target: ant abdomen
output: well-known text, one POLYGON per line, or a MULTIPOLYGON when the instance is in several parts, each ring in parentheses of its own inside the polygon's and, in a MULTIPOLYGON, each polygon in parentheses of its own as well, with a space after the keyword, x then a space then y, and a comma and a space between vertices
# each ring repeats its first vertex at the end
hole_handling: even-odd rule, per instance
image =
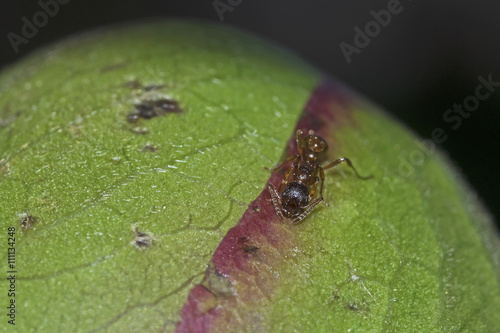
POLYGON ((285 216, 290 218, 299 216, 303 211, 303 207, 307 206, 309 199, 309 189, 303 184, 295 182, 287 184, 284 189, 281 197, 282 203, 283 212, 285 216))

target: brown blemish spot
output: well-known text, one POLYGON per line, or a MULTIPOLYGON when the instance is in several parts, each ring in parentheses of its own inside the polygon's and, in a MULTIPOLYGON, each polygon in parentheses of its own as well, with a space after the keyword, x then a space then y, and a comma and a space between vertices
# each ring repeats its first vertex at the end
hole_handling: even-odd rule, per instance
POLYGON ((331 301, 335 301, 341 298, 340 297, 338 294, 339 290, 339 289, 338 287, 334 292, 331 297, 331 301))
POLYGON ((368 306, 365 299, 361 301, 357 300, 349 300, 347 297, 339 295, 339 289, 336 289, 334 293, 333 293, 329 302, 333 303, 334 302, 339 305, 341 306, 345 306, 345 309, 349 310, 353 312, 367 313, 369 310, 368 306))
POLYGON ((141 103, 135 105, 135 110, 127 116, 127 120, 129 123, 133 123, 137 122, 140 118, 145 119, 150 119, 159 116, 163 116, 168 113, 180 113, 183 111, 180 107, 178 102, 175 100, 164 98, 159 99, 142 101, 141 103))
POLYGON ((249 237, 240 237, 238 240, 238 244, 242 250, 246 253, 257 253, 259 249, 260 248, 254 245, 249 237))
POLYGON ((342 283, 339 287, 335 289, 328 303, 334 303, 338 306, 344 307, 348 310, 354 312, 365 313, 369 312, 369 305, 365 297, 362 297, 362 299, 353 299, 349 292, 346 294, 341 293, 341 290, 345 287, 351 282, 353 282, 352 278, 348 278, 347 280, 342 283))
POLYGON ((36 222, 36 218, 35 217, 31 215, 26 213, 21 218, 20 224, 22 229, 25 231, 29 230, 36 222))
POLYGON ((211 292, 213 294, 218 297, 226 297, 235 296, 235 292, 230 281, 223 275, 218 272, 213 262, 210 262, 208 266, 204 277, 201 283, 201 285, 211 292))
POLYGON ((243 246, 243 251, 247 253, 257 253, 259 249, 259 247, 253 245, 243 246))
POLYGON ((369 311, 367 304, 363 301, 364 302, 352 302, 352 301, 346 303, 346 308, 351 311, 355 312, 366 313, 369 311))
POLYGON ((101 68, 100 72, 103 73, 116 70, 123 68, 127 66, 127 63, 125 62, 120 62, 118 63, 106 66, 102 68, 101 68))
POLYGON ((359 311, 359 308, 357 304, 353 303, 347 303, 347 305, 346 305, 349 310, 354 311, 359 311))
POLYGON ((152 244, 153 238, 148 234, 144 232, 139 231, 136 227, 134 231, 135 232, 135 236, 133 241, 132 244, 139 249, 142 250, 151 246, 152 244))
POLYGON ((151 145, 148 144, 141 148, 143 149, 140 150, 144 151, 155 152, 159 149, 155 146, 151 145))
POLYGON ((261 207, 259 206, 254 206, 252 209, 252 211, 256 212, 260 212, 261 211, 261 207))

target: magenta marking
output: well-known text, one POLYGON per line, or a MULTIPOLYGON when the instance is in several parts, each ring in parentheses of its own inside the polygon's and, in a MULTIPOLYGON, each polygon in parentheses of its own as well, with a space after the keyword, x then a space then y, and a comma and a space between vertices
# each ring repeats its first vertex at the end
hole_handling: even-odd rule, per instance
MULTIPOLYGON (((230 229, 217 248, 212 258, 216 272, 226 279, 233 285, 243 284, 248 281, 236 281, 243 271, 250 276, 258 274, 251 264, 253 256, 242 248, 242 240, 257 240, 266 242, 269 246, 279 249, 281 245, 286 244, 283 233, 279 233, 280 228, 276 228, 276 224, 287 223, 279 220, 275 212, 268 189, 266 184, 262 192, 249 206, 236 226, 230 229)), ((304 112, 287 144, 287 154, 295 154, 297 150, 295 142, 295 130, 300 129, 306 132, 311 129, 324 138, 330 137, 330 127, 337 117, 346 114, 351 103, 350 93, 333 81, 325 81, 316 88, 306 105, 304 112)), ((237 295, 226 297, 217 296, 202 285, 197 285, 190 292, 187 301, 182 310, 182 318, 176 329, 176 333, 217 331, 217 319, 221 320, 224 313, 223 304, 237 306, 236 298, 244 295, 237 295), (212 303, 218 304, 219 300, 222 306, 211 306, 212 303)), ((282 174, 276 172, 271 174, 268 181, 277 187, 283 176, 282 174)), ((271 285, 275 281, 265 281, 271 285)))

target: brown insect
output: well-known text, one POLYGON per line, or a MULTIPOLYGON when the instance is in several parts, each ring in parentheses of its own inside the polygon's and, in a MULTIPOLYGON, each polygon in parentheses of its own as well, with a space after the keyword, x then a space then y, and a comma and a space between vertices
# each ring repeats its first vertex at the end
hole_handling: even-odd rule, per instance
POLYGON ((273 170, 279 170, 287 163, 294 161, 293 166, 289 168, 281 182, 278 189, 271 183, 268 187, 277 216, 281 219, 287 218, 292 219, 292 223, 296 224, 303 220, 319 203, 323 202, 328 206, 323 197, 322 191, 325 177, 324 170, 334 167, 344 162, 353 169, 358 178, 365 179, 373 178, 371 175, 367 177, 360 176, 350 160, 344 157, 335 160, 324 167, 320 164, 328 149, 328 145, 326 141, 311 130, 307 136, 302 136, 303 132, 299 129, 296 133, 296 141, 298 153, 290 156, 273 170), (317 186, 321 179, 321 184, 318 198, 312 200, 317 190, 317 186))

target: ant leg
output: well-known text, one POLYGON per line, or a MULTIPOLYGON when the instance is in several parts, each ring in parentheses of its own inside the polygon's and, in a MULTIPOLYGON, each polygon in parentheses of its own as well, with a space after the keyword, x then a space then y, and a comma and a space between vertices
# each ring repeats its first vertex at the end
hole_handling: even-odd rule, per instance
MULTIPOLYGON (((311 188, 310 193, 309 200, 313 197, 317 189, 317 185, 318 185, 320 179, 319 177, 315 177, 315 181, 311 188)), ((328 208, 329 206, 329 205, 325 200, 324 202, 324 198, 322 194, 322 190, 324 179, 324 174, 322 171, 322 169, 320 169, 322 174, 320 192, 320 198, 328 208)))
POLYGON ((277 215, 280 219, 284 219, 281 206, 281 200, 277 191, 274 185, 270 183, 268 186, 269 191, 271 196, 271 200, 272 200, 275 211, 277 215))
POLYGON ((287 157, 284 161, 274 168, 270 169, 266 167, 264 168, 271 171, 276 171, 280 169, 286 164, 291 161, 295 159, 299 159, 300 157, 300 155, 298 154, 294 155, 291 155, 287 157))
MULTIPOLYGON (((324 200, 323 193, 322 195, 324 181, 325 177, 323 169, 320 164, 316 164, 314 171, 312 175, 314 182, 310 191, 310 195, 309 200, 313 197, 317 189, 318 184, 321 179, 320 193, 320 197, 324 200), (319 172, 319 178, 318 175, 318 170, 319 172)), ((328 208, 329 205, 325 200, 325 204, 328 208)))
POLYGON ((317 205, 323 201, 323 199, 321 198, 317 198, 309 204, 301 215, 300 215, 292 221, 292 224, 297 224, 301 222, 317 205))
POLYGON ((315 179, 313 185, 312 183, 311 187, 309 191, 309 200, 311 200, 311 199, 314 195, 317 189, 317 186, 319 182, 319 178, 317 177, 313 178, 315 179))
POLYGON ((328 169, 336 166, 341 163, 346 162, 349 167, 352 168, 358 178, 366 180, 374 177, 371 175, 365 177, 360 175, 354 167, 352 163, 348 158, 343 157, 334 161, 328 165, 323 168, 324 169, 328 169))
POLYGON ((292 173, 295 174, 298 164, 296 163, 294 163, 292 167, 287 171, 280 184, 278 190, 279 193, 281 193, 283 185, 285 185, 287 184, 292 173))
POLYGON ((274 168, 270 169, 266 167, 264 167, 264 169, 274 171, 281 169, 284 165, 293 160, 295 160, 294 162, 296 163, 301 158, 303 145, 304 145, 303 140, 302 134, 303 134, 302 130, 298 129, 296 133, 296 142, 298 154, 288 156, 284 161, 274 168))
MULTIPOLYGON (((324 199, 322 191, 323 191, 323 187, 325 178, 323 167, 322 169, 321 165, 318 165, 318 170, 319 168, 321 182, 320 191, 320 196, 323 200, 324 199)), ((325 204, 328 208, 329 206, 329 205, 325 200, 325 204)))

